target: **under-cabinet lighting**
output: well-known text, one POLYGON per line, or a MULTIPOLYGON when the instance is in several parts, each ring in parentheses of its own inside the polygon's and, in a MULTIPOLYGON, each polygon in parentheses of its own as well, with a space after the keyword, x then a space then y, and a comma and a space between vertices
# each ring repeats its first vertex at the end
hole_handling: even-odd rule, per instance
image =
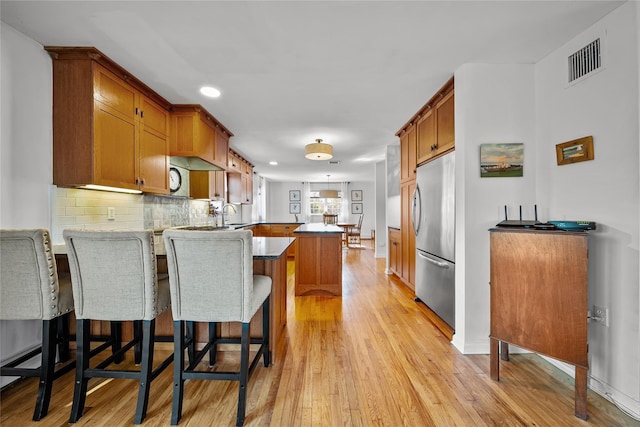
POLYGON ((142 191, 138 190, 126 189, 122 188, 105 186, 89 184, 84 186, 78 187, 80 188, 92 190, 96 190, 105 191, 125 193, 134 194, 142 194, 142 191))

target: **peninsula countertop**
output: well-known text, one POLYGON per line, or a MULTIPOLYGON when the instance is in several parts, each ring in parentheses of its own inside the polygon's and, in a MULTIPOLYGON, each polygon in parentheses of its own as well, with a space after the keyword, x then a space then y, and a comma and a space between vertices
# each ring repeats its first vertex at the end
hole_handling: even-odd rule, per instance
MULTIPOLYGON (((294 242, 295 238, 287 237, 253 237, 253 256, 254 260, 278 259, 284 254, 289 246, 294 242)), ((156 239, 154 247, 157 256, 166 256, 166 251, 163 239, 156 239)), ((67 255, 67 249, 65 244, 57 244, 53 246, 53 254, 67 255)))
POLYGON ((344 229, 335 225, 330 224, 316 223, 301 224, 293 233, 295 234, 300 233, 307 233, 330 234, 340 234, 344 233, 344 229))

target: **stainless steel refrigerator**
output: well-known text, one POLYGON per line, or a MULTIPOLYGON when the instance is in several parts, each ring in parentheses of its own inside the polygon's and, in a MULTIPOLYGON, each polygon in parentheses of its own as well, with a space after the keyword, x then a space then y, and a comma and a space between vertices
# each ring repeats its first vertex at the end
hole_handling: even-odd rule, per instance
POLYGON ((416 297, 425 304, 450 326, 455 329, 455 185, 455 151, 420 166, 417 170, 416 185, 412 203, 412 215, 413 225, 416 236, 416 282, 415 287, 416 297))

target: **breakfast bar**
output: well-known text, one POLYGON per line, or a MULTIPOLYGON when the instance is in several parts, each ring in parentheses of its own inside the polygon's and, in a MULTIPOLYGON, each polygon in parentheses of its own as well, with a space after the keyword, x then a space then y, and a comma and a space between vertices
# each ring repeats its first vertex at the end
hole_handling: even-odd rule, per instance
MULTIPOLYGON (((272 344, 272 361, 277 361, 277 343, 286 324, 286 303, 287 263, 286 250, 296 239, 289 237, 253 237, 253 264, 254 274, 266 275, 272 278, 271 308, 271 326, 270 339, 272 344)), ((171 341, 173 337, 173 321, 170 309, 156 318, 156 335, 162 341, 171 341)), ((166 251, 161 236, 156 236, 155 247, 157 262, 158 274, 167 274, 167 269, 166 251)), ((54 250, 58 271, 68 271, 67 251, 65 245, 54 245, 54 250)), ((240 337, 241 325, 234 323, 220 323, 218 332, 220 337, 240 337)), ((110 322, 93 321, 90 334, 98 336, 105 336, 110 334, 110 322)), ((252 320, 250 332, 252 337, 259 337, 262 333, 262 308, 260 308, 252 320)), ((208 330, 207 325, 196 324, 196 338, 198 343, 206 343, 208 339, 208 330)), ((132 340, 133 332, 132 322, 123 322, 122 329, 122 341, 132 340)), ((72 331, 76 323, 72 322, 72 331)))

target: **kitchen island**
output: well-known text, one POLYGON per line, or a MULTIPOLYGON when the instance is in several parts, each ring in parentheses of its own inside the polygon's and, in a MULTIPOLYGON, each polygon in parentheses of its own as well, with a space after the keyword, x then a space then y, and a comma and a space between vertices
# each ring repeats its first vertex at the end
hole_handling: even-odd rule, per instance
POLYGON ((295 261, 295 296, 312 295, 325 295, 342 296, 342 237, 343 229, 335 225, 319 223, 312 223, 299 226, 293 233, 297 242, 295 261))
MULTIPOLYGON (((271 329, 270 336, 272 351, 272 361, 275 362, 277 357, 276 353, 278 340, 282 334, 287 319, 286 311, 287 260, 286 253, 287 249, 296 239, 288 237, 253 237, 253 265, 254 273, 271 277, 272 281, 272 290, 270 303, 271 319, 271 329)), ((173 322, 171 310, 167 310, 156 318, 156 335, 162 341, 171 341, 173 337, 173 322)), ((156 239, 155 246, 158 274, 167 274, 166 250, 162 239, 156 239)), ((222 337, 240 337, 241 324, 236 322, 218 323, 218 334, 222 337)), ((54 245, 54 250, 58 271, 68 271, 68 265, 66 245, 54 245)), ((110 321, 92 321, 91 334, 95 336, 106 336, 110 334, 110 321)), ((262 308, 260 308, 251 323, 250 333, 252 337, 260 337, 262 333, 262 308)), ((196 338, 198 343, 206 343, 208 339, 208 329, 207 324, 198 323, 196 327, 196 338)), ((133 336, 133 327, 132 322, 123 322, 122 329, 123 341, 130 341, 133 336)), ((75 322, 72 322, 71 331, 75 331, 75 322)), ((226 345, 221 345, 220 349, 224 350, 226 345)))

